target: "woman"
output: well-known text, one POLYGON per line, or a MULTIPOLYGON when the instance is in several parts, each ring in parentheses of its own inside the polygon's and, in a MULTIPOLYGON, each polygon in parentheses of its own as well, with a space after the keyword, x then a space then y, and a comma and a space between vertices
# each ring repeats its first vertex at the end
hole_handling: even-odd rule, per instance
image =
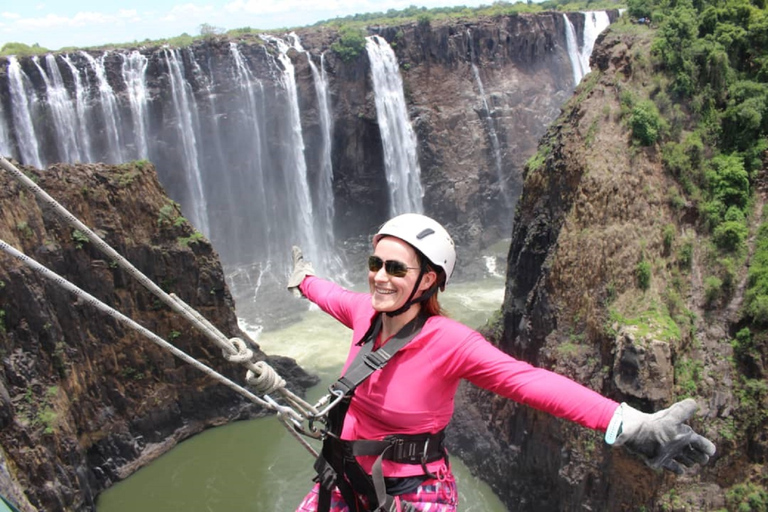
POLYGON ((288 284, 353 331, 353 342, 339 382, 334 385, 341 401, 332 409, 322 454, 315 466, 318 471, 317 483, 296 511, 419 510, 454 512, 457 506, 457 489, 442 443, 443 431, 452 416, 454 395, 461 379, 532 407, 606 433, 608 444, 628 446, 654 467, 664 467, 681 474, 683 464, 705 463, 715 453, 715 446, 684 423, 697 408, 691 398, 652 415, 621 405, 567 378, 517 360, 495 348, 477 332, 442 315, 437 294, 449 282, 456 259, 454 244, 446 230, 431 218, 417 214, 403 214, 387 221, 373 238, 373 254, 368 261, 370 294, 354 293, 315 276, 311 267, 294 248, 294 271, 288 284))

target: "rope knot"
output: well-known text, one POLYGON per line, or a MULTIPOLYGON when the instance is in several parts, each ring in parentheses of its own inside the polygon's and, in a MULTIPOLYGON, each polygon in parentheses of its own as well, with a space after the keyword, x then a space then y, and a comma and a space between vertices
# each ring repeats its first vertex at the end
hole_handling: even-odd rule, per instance
POLYGON ((229 339, 232 346, 236 351, 236 353, 230 353, 225 350, 222 351, 223 357, 228 361, 236 363, 245 363, 249 361, 253 358, 253 351, 249 349, 245 342, 240 338, 234 337, 229 339))
POLYGON ((283 388, 286 383, 284 379, 278 375, 274 369, 270 365, 263 361, 259 361, 254 364, 259 374, 258 376, 254 371, 250 370, 247 372, 246 381, 251 385, 255 387, 260 394, 270 394, 279 389, 283 388))

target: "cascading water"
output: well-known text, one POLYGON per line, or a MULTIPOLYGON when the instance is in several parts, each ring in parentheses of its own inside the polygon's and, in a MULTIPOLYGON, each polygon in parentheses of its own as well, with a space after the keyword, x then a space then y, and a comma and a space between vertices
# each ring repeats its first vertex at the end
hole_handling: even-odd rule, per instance
POLYGON ((197 107, 194 96, 190 91, 188 82, 184 79, 184 69, 182 60, 178 50, 172 49, 165 49, 164 54, 168 70, 177 128, 183 148, 184 167, 187 171, 189 191, 192 199, 192 214, 191 219, 196 227, 206 236, 210 236, 207 208, 198 157, 197 141, 199 130, 199 122, 197 118, 197 107))
POLYGON ((0 155, 7 157, 11 157, 13 153, 13 149, 9 135, 9 131, 5 119, 2 102, 0 102, 0 155))
POLYGON ((389 188, 390 210, 391 216, 409 212, 418 213, 423 212, 423 191, 420 179, 420 169, 417 152, 417 138, 411 125, 406 106, 402 81, 396 57, 386 40, 378 36, 368 36, 366 40, 366 49, 370 61, 377 113, 377 118, 381 134, 384 156, 385 169, 389 188))
POLYGON ((39 168, 43 167, 40 156, 38 144, 31 113, 36 97, 31 88, 28 77, 24 74, 18 61, 15 57, 11 56, 8 63, 8 75, 12 115, 16 133, 20 156, 24 162, 39 168))
POLYGON ((37 57, 33 57, 33 61, 45 83, 47 103, 52 118, 56 144, 59 154, 59 161, 82 161, 79 151, 79 147, 76 137, 77 116, 74 105, 67 91, 58 67, 52 54, 48 54, 45 58, 47 70, 41 66, 37 57))
POLYGON ((597 38, 610 24, 610 20, 606 11, 590 11, 582 13, 585 17, 584 30, 581 49, 579 53, 581 62, 581 67, 583 72, 582 77, 591 71, 589 61, 597 38))
POLYGON ((574 88, 579 84, 585 73, 582 64, 582 60, 579 52, 575 28, 573 24, 565 13, 562 14, 565 24, 566 48, 571 63, 574 81, 574 88))
MULTIPOLYGON (((243 135, 249 142, 251 148, 251 155, 248 161, 235 168, 240 170, 234 175, 235 179, 225 178, 225 184, 230 198, 238 197, 237 188, 245 186, 252 191, 256 218, 267 219, 270 213, 270 204, 264 175, 262 121, 265 115, 263 105, 264 91, 261 83, 252 73, 248 67, 236 43, 232 42, 230 46, 230 53, 234 64, 233 69, 234 81, 238 88, 238 98, 241 106, 237 114, 241 127, 247 131, 243 135)), ((278 247, 282 246, 274 239, 274 233, 269 229, 270 223, 264 223, 253 236, 257 239, 266 240, 266 247, 278 247)), ((241 226, 238 230, 242 233, 254 232, 245 226, 241 226)), ((267 263, 272 259, 272 254, 266 254, 267 263)), ((233 237, 236 244, 239 237, 233 237)))
POLYGON ((117 100, 113 89, 107 80, 104 63, 107 53, 104 53, 98 61, 86 52, 81 51, 80 54, 87 60, 91 67, 97 78, 99 95, 99 104, 101 108, 103 126, 106 126, 106 131, 108 143, 108 152, 104 156, 104 160, 110 163, 120 163, 124 161, 123 148, 121 140, 119 127, 121 123, 121 116, 117 104, 117 100))
POLYGON ((128 54, 123 54, 122 75, 127 91, 130 103, 137 156, 141 159, 147 159, 149 155, 147 143, 147 123, 146 116, 148 99, 145 80, 146 72, 149 60, 139 52, 135 50, 128 54))
POLYGON ((80 71, 73 63, 69 55, 63 55, 62 58, 67 65, 73 78, 75 92, 74 97, 75 109, 77 120, 77 133, 79 144, 79 151, 82 156, 83 161, 88 162, 94 161, 91 149, 91 142, 88 119, 86 114, 87 110, 87 92, 83 84, 80 71))
POLYGON ((470 61, 474 77, 478 87, 483 106, 483 111, 485 115, 488 132, 494 159, 499 186, 505 204, 508 208, 512 208, 512 200, 510 196, 503 171, 500 145, 495 126, 495 122, 492 116, 478 68, 475 63, 476 58, 471 31, 467 29, 467 35, 469 43, 470 57, 470 61))
POLYGON ((299 38, 294 32, 288 35, 294 48, 306 56, 312 74, 314 87, 318 105, 318 115, 322 138, 322 142, 316 193, 318 207, 315 216, 315 231, 319 254, 319 265, 330 274, 337 275, 343 273, 343 265, 338 256, 334 255, 335 239, 333 229, 333 221, 335 214, 333 187, 333 170, 331 157, 332 133, 332 119, 328 89, 327 75, 324 66, 324 55, 320 56, 321 70, 319 70, 313 61, 310 52, 304 49, 299 38))
POLYGON ((314 232, 313 209, 312 201, 307 178, 307 168, 304 156, 304 145, 297 91, 294 66, 287 54, 290 47, 284 40, 270 36, 261 36, 267 41, 275 45, 279 52, 277 57, 282 66, 281 82, 287 95, 288 101, 288 114, 290 129, 290 144, 285 156, 286 183, 288 190, 292 192, 291 197, 295 208, 291 213, 297 216, 295 220, 298 240, 304 251, 310 259, 318 262, 321 260, 314 232))

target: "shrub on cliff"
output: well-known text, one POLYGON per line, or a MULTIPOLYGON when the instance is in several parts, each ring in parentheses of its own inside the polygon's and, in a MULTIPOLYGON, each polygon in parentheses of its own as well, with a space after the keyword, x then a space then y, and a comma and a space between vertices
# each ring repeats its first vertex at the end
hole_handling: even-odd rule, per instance
POLYGON ((661 117, 654 103, 649 100, 639 101, 633 108, 630 115, 629 122, 632 132, 633 138, 639 142, 642 146, 651 146, 657 142, 666 126, 665 122, 661 117))
POLYGON ((365 50, 366 41, 364 29, 349 25, 345 25, 339 28, 339 39, 331 44, 331 49, 343 60, 347 62, 355 58, 365 50))

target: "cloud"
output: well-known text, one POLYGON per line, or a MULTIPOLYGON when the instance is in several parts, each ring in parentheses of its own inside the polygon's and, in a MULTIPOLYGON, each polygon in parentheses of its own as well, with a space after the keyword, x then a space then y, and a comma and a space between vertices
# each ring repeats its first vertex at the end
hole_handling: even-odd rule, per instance
POLYGON ((243 13, 256 15, 260 15, 301 11, 330 11, 342 9, 359 8, 368 4, 368 2, 362 2, 358 0, 327 0, 317 1, 309 3, 304 0, 285 0, 281 2, 276 2, 269 0, 236 0, 225 5, 224 9, 231 13, 243 13))
POLYGON ((161 19, 165 21, 174 21, 194 19, 198 20, 213 17, 216 11, 213 6, 207 5, 200 6, 195 4, 183 4, 179 5, 176 5, 165 15, 161 19))
POLYGON ((18 14, 10 12, 2 12, 1 14, 0 12, 0 17, 9 19, 13 20, 15 19, 19 19, 21 16, 18 14))

